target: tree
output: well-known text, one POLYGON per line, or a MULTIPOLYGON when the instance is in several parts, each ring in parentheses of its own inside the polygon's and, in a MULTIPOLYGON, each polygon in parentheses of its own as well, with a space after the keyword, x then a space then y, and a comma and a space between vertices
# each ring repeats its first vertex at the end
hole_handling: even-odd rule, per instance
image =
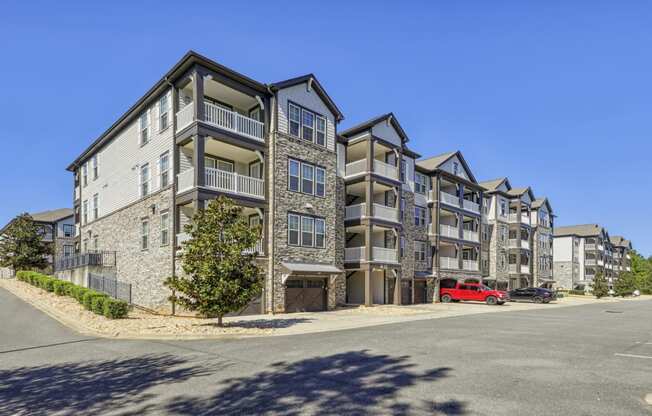
POLYGON ((592 286, 592 291, 594 295, 599 299, 607 295, 608 293, 608 286, 607 281, 602 271, 598 271, 593 281, 592 286))
POLYGON ((32 217, 28 213, 23 213, 12 220, 8 227, 0 238, 0 267, 8 267, 16 271, 23 270, 44 270, 48 265, 48 261, 47 256, 52 254, 52 246, 43 241, 43 232, 41 227, 33 221, 32 217))
POLYGON ((623 296, 631 295, 636 288, 636 280, 634 275, 630 272, 622 272, 616 280, 614 284, 614 291, 617 296, 623 296))
POLYGON ((178 277, 174 276, 167 279, 166 284, 174 291, 170 299, 189 310, 199 312, 202 316, 218 318, 218 326, 222 326, 222 319, 225 314, 237 311, 246 306, 262 289, 261 271, 255 261, 257 253, 252 253, 251 249, 260 240, 261 227, 252 228, 242 214, 242 209, 234 204, 231 199, 221 196, 209 204, 205 210, 199 210, 184 230, 191 236, 189 240, 183 244, 183 252, 181 256, 183 270, 186 276, 178 277))
POLYGON ((634 276, 637 289, 647 292, 652 291, 652 259, 647 259, 643 257, 635 251, 633 249, 630 253, 631 261, 631 272, 634 276))

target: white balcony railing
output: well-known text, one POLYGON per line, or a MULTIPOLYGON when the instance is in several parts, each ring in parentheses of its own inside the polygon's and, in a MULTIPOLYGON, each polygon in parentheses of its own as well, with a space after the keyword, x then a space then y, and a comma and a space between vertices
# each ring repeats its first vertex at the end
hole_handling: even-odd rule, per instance
POLYGON ((363 246, 359 247, 353 247, 345 248, 345 261, 348 262, 356 262, 361 260, 364 259, 365 255, 365 248, 366 247, 363 246))
POLYGON ((508 247, 511 248, 518 248, 518 239, 509 239, 508 242, 508 247))
POLYGON ((443 192, 440 192, 440 198, 442 202, 447 204, 453 206, 459 207, 459 198, 455 195, 447 193, 448 192, 443 192))
POLYGON ((584 280, 593 280, 595 276, 595 274, 586 274, 585 272, 585 276, 584 280))
POLYGON ((176 113, 176 125, 177 131, 181 130, 192 123, 194 118, 194 103, 190 103, 176 113))
POLYGON ((530 273, 530 269, 529 265, 521 265, 520 270, 521 270, 521 274, 528 274, 530 273))
POLYGON ((450 257, 440 256, 439 261, 440 268, 445 269, 459 269, 459 265, 458 258, 454 257, 450 257))
POLYGON ((74 199, 75 201, 79 199, 80 197, 80 187, 76 186, 74 190, 74 199))
POLYGON ((374 160, 374 172, 382 176, 387 177, 391 179, 398 180, 398 169, 394 166, 386 163, 379 160, 374 160))
POLYGON ((244 175, 212 168, 205 168, 205 185, 206 187, 228 192, 260 198, 264 198, 264 180, 244 175))
POLYGON ((585 244, 585 250, 595 250, 597 246, 594 244, 585 244))
POLYGON ((596 259, 587 259, 589 258, 585 259, 585 264, 590 266, 592 265, 596 265, 597 263, 596 259))
POLYGON ((379 204, 374 203, 373 208, 374 217, 379 218, 385 220, 396 222, 398 221, 398 209, 379 204))
POLYGON ((468 241, 479 242, 479 233, 475 231, 467 230, 463 230, 463 239, 468 241))
POLYGON ((194 169, 190 168, 182 172, 177 175, 177 192, 182 192, 193 188, 194 184, 194 169))
POLYGON ((264 142, 264 124, 256 120, 239 114, 208 102, 204 102, 205 118, 206 123, 234 132, 249 138, 264 142))
POLYGON ((521 248, 524 249, 529 250, 530 248, 529 240, 521 240, 521 248))
POLYGON ((478 261, 474 260, 463 260, 463 269, 465 270, 474 271, 478 271, 479 269, 479 265, 478 261))
POLYGON ((600 259, 597 261, 597 264, 601 266, 604 265, 604 261, 600 259))
POLYGON ((508 216, 508 222, 513 223, 519 223, 519 222, 526 225, 530 225, 530 220, 529 216, 525 215, 522 214, 520 218, 519 218, 518 214, 514 213, 510 213, 508 216))
POLYGON ((396 249, 392 249, 380 247, 372 247, 372 257, 374 261, 378 261, 396 263, 398 260, 398 253, 396 249))
POLYGON ((366 172, 366 169, 367 163, 366 159, 362 159, 357 161, 346 164, 345 169, 345 176, 351 176, 359 174, 366 172))
POLYGON ((361 218, 364 213, 365 205, 366 204, 363 203, 354 205, 346 206, 345 209, 345 219, 354 219, 361 218))
POLYGON ((263 256, 264 254, 263 245, 263 241, 261 240, 255 244, 255 246, 249 249, 246 249, 242 252, 248 254, 258 253, 258 256, 263 256))
POLYGON ((515 264, 509 264, 509 273, 517 273, 517 265, 515 264))
POLYGON ((445 224, 440 224, 440 235, 443 236, 451 238, 459 238, 459 230, 457 227, 445 224))
POLYGON ((480 213, 480 205, 477 203, 464 199, 463 202, 463 208, 469 211, 477 213, 480 213))

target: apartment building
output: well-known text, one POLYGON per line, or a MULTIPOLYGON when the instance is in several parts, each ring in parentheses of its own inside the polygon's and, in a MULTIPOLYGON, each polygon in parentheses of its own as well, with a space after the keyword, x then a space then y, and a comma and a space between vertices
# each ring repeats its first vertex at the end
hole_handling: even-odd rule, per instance
MULTIPOLYGON (((29 214, 38 226, 42 235, 43 242, 50 246, 53 254, 47 257, 49 265, 46 271, 52 271, 54 259, 60 257, 72 255, 75 249, 75 224, 73 210, 69 208, 61 208, 59 209, 51 210, 29 214)), ((14 271, 4 268, 0 270, 0 275, 4 277, 13 276, 14 271)), ((13 220, 0 229, 0 238, 4 234, 6 229, 12 224, 13 220)))
POLYGON ((533 262, 532 267, 532 285, 539 287, 553 287, 555 284, 553 273, 554 253, 553 248, 554 216, 551 204, 546 197, 535 199, 531 205, 531 216, 530 220, 532 232, 532 258, 533 262))
POLYGON ((621 236, 611 236, 610 241, 613 253, 613 270, 616 277, 623 272, 631 272, 631 256, 630 252, 632 249, 632 243, 628 240, 621 236))
POLYGON ((416 165, 415 182, 422 184, 418 189, 428 205, 426 213, 427 232, 433 257, 432 274, 438 281, 449 278, 456 279, 476 279, 480 281, 482 277, 481 265, 484 259, 481 247, 481 238, 483 203, 484 199, 483 195, 484 189, 479 185, 461 152, 455 151, 418 161, 416 165))
POLYGON ((162 282, 170 275, 182 273, 178 255, 183 241, 187 239, 184 228, 194 214, 219 195, 229 196, 239 205, 250 224, 264 226, 261 241, 254 247, 265 276, 265 290, 256 311, 324 310, 344 302, 346 292, 343 267, 343 233, 338 233, 338 212, 342 211, 336 187, 336 150, 337 126, 343 115, 313 74, 264 85, 192 51, 187 54, 67 168, 74 173, 77 251, 116 251, 116 278, 131 284, 134 303, 156 309, 167 309, 169 292, 162 282))
POLYGON ((488 276, 484 275, 484 280, 488 285, 504 290, 534 285, 533 268, 533 253, 532 249, 533 233, 531 220, 532 214, 532 205, 535 200, 534 194, 529 187, 521 188, 513 188, 508 179, 504 177, 479 183, 484 190, 484 198, 487 205, 485 212, 487 229, 483 238, 488 238, 488 250, 489 256, 488 263, 488 276))
MULTIPOLYGON (((607 279, 609 285, 611 288, 621 269, 614 269, 614 251, 609 234, 606 229, 598 224, 584 224, 571 226, 557 227, 554 231, 554 275, 559 287, 570 289, 588 289, 597 274, 602 273, 607 279)), ((625 246, 618 248, 618 265, 621 266, 622 254, 627 259, 629 249, 631 245, 621 240, 617 240, 625 246)), ((625 262, 625 271, 628 266, 625 262)))

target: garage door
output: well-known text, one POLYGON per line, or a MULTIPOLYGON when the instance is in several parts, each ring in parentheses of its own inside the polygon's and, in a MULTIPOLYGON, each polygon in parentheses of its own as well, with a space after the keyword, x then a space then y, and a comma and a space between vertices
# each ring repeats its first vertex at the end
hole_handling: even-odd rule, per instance
POLYGON ((291 279, 286 282, 286 297, 285 308, 286 312, 303 312, 322 311, 326 310, 326 301, 325 280, 321 279, 291 279))
POLYGON ((412 287, 411 283, 413 283, 409 280, 402 280, 401 283, 402 290, 401 291, 402 296, 401 298, 401 302, 403 305, 407 305, 412 304, 412 287))
POLYGON ((426 303, 426 281, 420 280, 415 280, 414 283, 415 287, 414 294, 414 302, 415 304, 422 303, 426 303))

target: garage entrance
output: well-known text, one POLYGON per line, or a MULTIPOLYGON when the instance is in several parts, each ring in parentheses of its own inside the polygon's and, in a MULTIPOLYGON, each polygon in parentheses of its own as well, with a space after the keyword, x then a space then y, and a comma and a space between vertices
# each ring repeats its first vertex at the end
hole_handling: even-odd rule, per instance
POLYGON ((308 312, 323 311, 327 309, 326 288, 326 283, 325 279, 308 279, 294 278, 286 281, 285 302, 285 312, 308 312))
POLYGON ((427 285, 425 280, 414 280, 414 303, 417 304, 422 303, 426 303, 427 297, 427 285))

